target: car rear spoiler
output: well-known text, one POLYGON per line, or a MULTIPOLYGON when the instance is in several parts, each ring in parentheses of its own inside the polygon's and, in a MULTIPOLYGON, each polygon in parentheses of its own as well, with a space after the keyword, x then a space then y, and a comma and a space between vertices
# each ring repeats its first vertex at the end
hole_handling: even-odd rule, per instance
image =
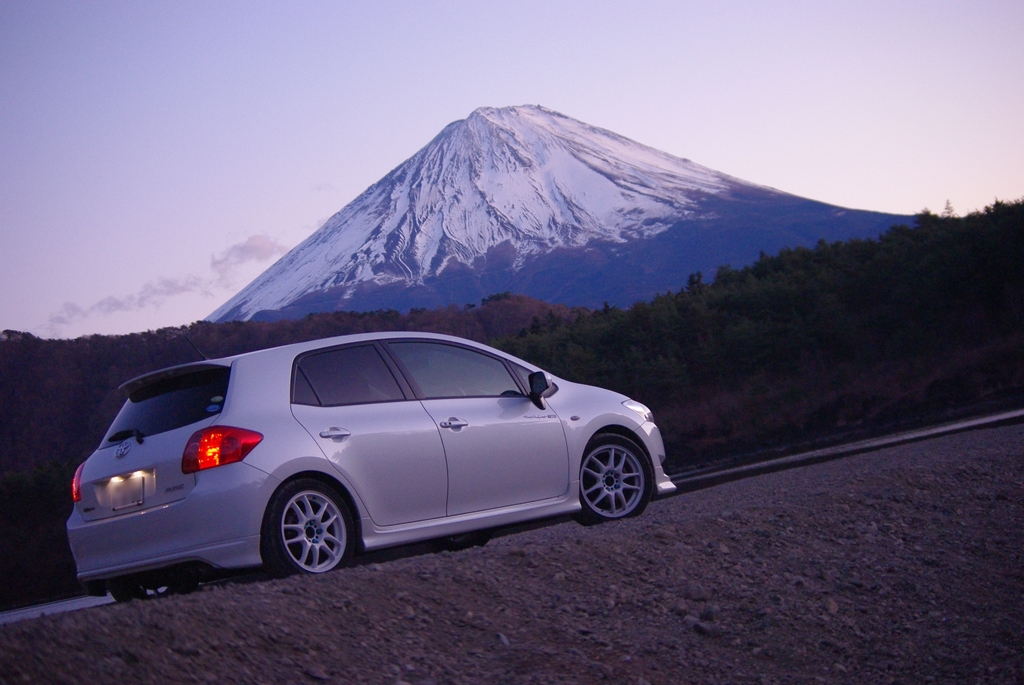
POLYGON ((230 363, 204 362, 194 362, 166 368, 138 376, 120 385, 118 389, 124 391, 129 395, 142 388, 155 382, 192 373, 199 371, 226 368, 230 368, 230 363))

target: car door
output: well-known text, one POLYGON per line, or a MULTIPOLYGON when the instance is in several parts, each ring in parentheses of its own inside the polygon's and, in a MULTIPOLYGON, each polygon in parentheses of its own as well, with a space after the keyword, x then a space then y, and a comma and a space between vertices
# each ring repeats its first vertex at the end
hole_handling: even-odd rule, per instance
POLYGON ((296 361, 293 371, 293 415, 315 439, 326 457, 332 461, 354 487, 375 524, 386 526, 443 517, 446 512, 447 490, 447 469, 444 450, 436 424, 409 390, 405 390, 374 344, 360 344, 306 354, 296 361))
POLYGON ((554 411, 538 409, 522 391, 503 360, 469 348, 435 341, 395 340, 388 343, 387 348, 400 366, 440 431, 448 466, 448 493, 447 512, 449 516, 532 502, 563 495, 568 487, 568 452, 561 423, 554 411))

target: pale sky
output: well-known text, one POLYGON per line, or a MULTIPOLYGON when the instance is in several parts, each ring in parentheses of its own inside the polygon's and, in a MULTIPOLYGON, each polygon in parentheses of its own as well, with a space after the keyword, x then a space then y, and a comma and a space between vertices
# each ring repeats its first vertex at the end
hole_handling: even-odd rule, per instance
POLYGON ((642 2, 503 2, 222 2, 0 1, 0 327, 51 337, 132 332, 191 323, 207 315, 374 182, 429 142, 443 127, 482 106, 537 104, 745 180, 841 206, 907 214, 927 208, 939 213, 948 199, 960 215, 1024 193, 1024 1, 950 2, 642 2))

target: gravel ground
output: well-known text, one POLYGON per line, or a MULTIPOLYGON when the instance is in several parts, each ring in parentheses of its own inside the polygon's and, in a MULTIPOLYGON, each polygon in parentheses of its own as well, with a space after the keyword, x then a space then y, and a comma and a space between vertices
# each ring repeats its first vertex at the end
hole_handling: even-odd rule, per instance
POLYGON ((419 556, 342 570, 319 577, 221 585, 191 595, 102 607, 0 627, 0 683, 446 683, 866 683, 1023 683, 1024 669, 1024 426, 961 434, 742 481, 654 503, 642 518, 589 528, 567 523, 496 539, 484 548, 419 556))

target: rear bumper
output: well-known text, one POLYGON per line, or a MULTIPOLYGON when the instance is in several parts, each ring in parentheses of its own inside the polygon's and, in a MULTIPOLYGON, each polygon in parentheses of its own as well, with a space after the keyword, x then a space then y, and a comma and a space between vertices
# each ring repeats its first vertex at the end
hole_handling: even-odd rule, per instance
POLYGON ((68 539, 78 568, 78 578, 83 581, 107 578, 166 566, 182 562, 201 562, 217 568, 240 568, 260 565, 259 540, 263 514, 277 481, 262 471, 241 462, 198 473, 196 487, 182 500, 125 515, 85 522, 76 508, 67 522, 68 539))

